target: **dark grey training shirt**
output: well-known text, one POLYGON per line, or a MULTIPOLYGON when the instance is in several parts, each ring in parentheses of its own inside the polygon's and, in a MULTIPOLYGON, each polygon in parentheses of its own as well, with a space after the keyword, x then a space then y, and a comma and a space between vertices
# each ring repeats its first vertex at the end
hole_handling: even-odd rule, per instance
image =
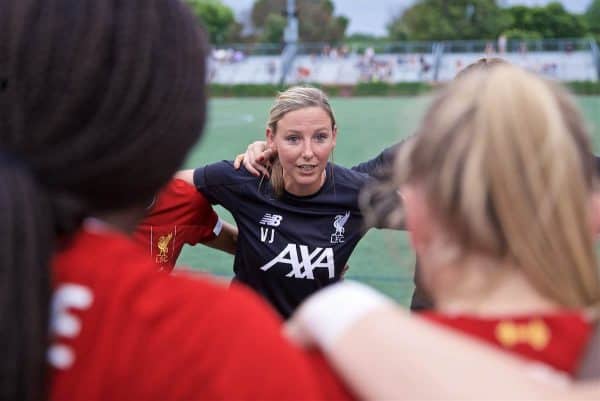
POLYGON ((363 218, 358 206, 359 191, 371 178, 367 175, 332 164, 328 164, 326 181, 318 192, 310 196, 299 197, 285 192, 281 198, 276 197, 268 180, 262 182, 244 169, 235 170, 231 162, 223 161, 194 170, 194 182, 198 190, 204 194, 211 203, 221 205, 231 212, 237 224, 239 232, 234 265, 235 280, 250 286, 270 302, 286 319, 306 297, 323 287, 339 280, 344 267, 358 242, 365 233, 363 218))

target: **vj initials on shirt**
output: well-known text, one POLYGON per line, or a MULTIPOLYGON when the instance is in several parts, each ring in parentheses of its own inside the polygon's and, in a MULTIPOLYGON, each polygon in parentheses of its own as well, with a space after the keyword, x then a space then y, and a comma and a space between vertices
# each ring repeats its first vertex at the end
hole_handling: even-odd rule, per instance
POLYGON ((260 230, 261 236, 261 241, 264 243, 273 243, 274 237, 274 229, 260 226, 260 230))
POLYGON ((272 227, 277 227, 280 225, 283 218, 281 215, 266 213, 260 221, 259 224, 261 224, 260 231, 261 242, 270 244, 273 243, 274 237, 274 228, 268 228, 261 225, 266 225, 272 227))

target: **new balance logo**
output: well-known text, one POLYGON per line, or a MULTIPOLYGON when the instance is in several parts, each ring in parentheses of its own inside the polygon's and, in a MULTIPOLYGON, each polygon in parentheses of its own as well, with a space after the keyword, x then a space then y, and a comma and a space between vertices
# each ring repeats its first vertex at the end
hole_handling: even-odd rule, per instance
POLYGON ((308 246, 304 245, 288 244, 284 250, 270 262, 262 266, 261 270, 266 271, 278 263, 291 265, 291 271, 285 277, 314 279, 313 271, 318 268, 327 268, 329 279, 334 278, 335 274, 334 256, 332 248, 323 248, 317 247, 310 253, 308 246), (300 252, 298 254, 298 247, 300 252))
POLYGON ((280 225, 282 219, 281 215, 266 213, 260 221, 259 224, 262 224, 274 227, 276 227, 280 225))

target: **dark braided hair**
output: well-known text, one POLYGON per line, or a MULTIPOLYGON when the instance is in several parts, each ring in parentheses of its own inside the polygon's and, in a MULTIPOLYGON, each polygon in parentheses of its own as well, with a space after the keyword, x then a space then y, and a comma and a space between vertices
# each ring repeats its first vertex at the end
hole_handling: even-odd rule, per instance
POLYGON ((55 249, 57 236, 65 237, 78 227, 83 217, 97 213, 128 208, 145 202, 171 177, 201 133, 205 118, 205 36, 185 6, 177 0, 0 0, 0 340, 2 344, 0 367, 0 400, 33 400, 47 397, 46 356, 48 335, 51 276, 49 261, 55 249))

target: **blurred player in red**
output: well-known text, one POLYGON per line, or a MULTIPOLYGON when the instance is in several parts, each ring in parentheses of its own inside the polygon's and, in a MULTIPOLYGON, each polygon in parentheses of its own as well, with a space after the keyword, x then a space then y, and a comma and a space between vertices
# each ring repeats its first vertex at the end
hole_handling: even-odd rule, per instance
POLYGON ((184 245, 194 245, 201 243, 207 246, 227 252, 235 255, 237 236, 237 228, 220 219, 204 196, 191 185, 182 180, 175 177, 154 197, 146 215, 134 232, 134 239, 144 247, 161 270, 168 272, 172 271, 184 245))

